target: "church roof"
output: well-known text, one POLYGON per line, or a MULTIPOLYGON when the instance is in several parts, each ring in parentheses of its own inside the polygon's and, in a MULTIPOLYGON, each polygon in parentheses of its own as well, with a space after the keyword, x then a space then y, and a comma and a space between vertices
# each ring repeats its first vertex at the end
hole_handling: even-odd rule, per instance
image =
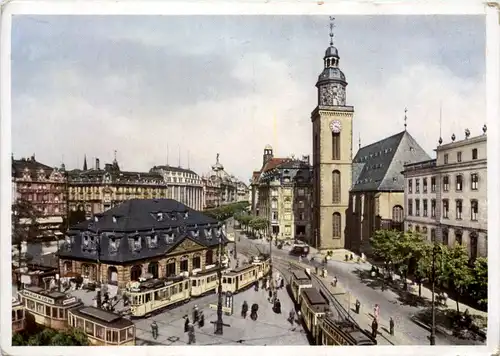
POLYGON ((415 162, 429 160, 429 156, 416 141, 406 130, 399 133, 367 146, 360 148, 353 161, 352 176, 352 191, 404 191, 404 178, 401 173, 404 169, 404 165, 415 162))
MULTIPOLYGON (((103 262, 123 263, 163 256, 172 251, 185 240, 189 240, 203 247, 210 247, 219 244, 215 229, 219 229, 220 225, 218 221, 175 200, 171 199, 131 199, 119 205, 100 214, 95 214, 91 219, 72 226, 69 233, 71 239, 60 248, 59 255, 63 258, 90 260, 95 260, 99 259, 103 262), (96 233, 98 234, 99 248, 97 246, 96 233), (156 240, 152 243, 152 238, 156 236, 156 240)), ((223 235, 223 243, 228 241, 223 235)))

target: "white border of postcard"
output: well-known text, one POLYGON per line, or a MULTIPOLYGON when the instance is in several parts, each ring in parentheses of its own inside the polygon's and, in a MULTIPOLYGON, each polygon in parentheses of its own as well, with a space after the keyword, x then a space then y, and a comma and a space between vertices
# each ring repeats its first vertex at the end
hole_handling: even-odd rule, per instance
POLYGON ((498 179, 500 175, 498 154, 499 150, 499 113, 498 109, 499 89, 499 27, 498 5, 476 1, 429 1, 359 2, 351 1, 337 2, 328 0, 285 2, 276 0, 219 2, 195 1, 176 2, 172 1, 100 1, 14 1, 2 4, 0 65, 1 91, 0 151, 1 157, 0 175, 2 184, 0 190, 1 203, 0 228, 2 233, 0 242, 1 256, 1 316, 0 333, 2 354, 15 355, 83 355, 93 352, 105 353, 109 355, 136 355, 140 353, 151 355, 162 355, 166 352, 177 355, 189 355, 195 352, 201 352, 208 356, 223 353, 236 353, 250 355, 282 352, 288 356, 332 353, 349 355, 366 353, 385 355, 413 354, 418 355, 436 354, 443 355, 458 355, 491 354, 497 352, 500 338, 498 296, 500 292, 499 283, 499 198, 498 179), (313 347, 305 346, 299 347, 283 346, 275 350, 265 349, 261 346, 250 347, 212 346, 172 346, 166 351, 159 347, 35 347, 11 347, 11 252, 10 242, 11 228, 11 117, 11 76, 10 69, 11 33, 11 21, 14 14, 64 15, 69 14, 103 15, 108 14, 134 15, 179 14, 203 14, 207 15, 226 14, 322 15, 379 15, 474 14, 486 14, 486 79, 489 167, 488 172, 488 229, 490 238, 488 242, 489 260, 489 290, 487 346, 379 346, 369 349, 361 347, 337 347, 333 350, 322 346, 313 347))

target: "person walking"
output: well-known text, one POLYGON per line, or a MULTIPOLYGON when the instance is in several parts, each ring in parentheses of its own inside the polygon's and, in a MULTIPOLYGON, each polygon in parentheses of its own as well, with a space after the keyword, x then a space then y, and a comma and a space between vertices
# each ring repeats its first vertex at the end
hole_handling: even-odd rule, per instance
POLYGON ((291 309, 289 313, 289 317, 288 320, 291 324, 292 326, 294 325, 295 317, 295 310, 293 309, 291 309))
POLYGON ((394 321, 392 317, 390 317, 389 328, 390 326, 390 335, 392 335, 393 337, 394 333, 394 329, 395 325, 394 321))
POLYGON ((195 332, 194 325, 191 323, 189 323, 188 328, 188 344, 192 344, 196 343, 195 332))
POLYGON ((380 308, 378 304, 375 304, 374 311, 374 316, 376 320, 378 320, 380 313, 380 308))
POLYGON ((360 303, 359 299, 356 299, 355 307, 356 313, 357 314, 361 313, 360 312, 360 303))
POLYGON ((184 331, 185 333, 188 332, 189 328, 190 321, 188 316, 186 315, 184 316, 185 320, 184 327, 184 331))
POLYGON ((242 303, 241 315, 245 320, 248 312, 248 305, 246 301, 244 301, 243 305, 242 303))
POLYGON ((201 310, 199 314, 199 316, 198 327, 201 328, 203 327, 205 322, 204 318, 204 314, 202 310, 201 310))
POLYGON ((195 325, 198 321, 199 317, 199 312, 198 307, 199 306, 195 305, 193 311, 193 322, 195 325))
POLYGON ((337 287, 338 280, 336 276, 334 276, 332 284, 333 284, 333 287, 337 287))
POLYGON ((152 335, 154 340, 156 340, 158 336, 158 326, 156 322, 157 321, 153 321, 153 323, 151 325, 152 335))
POLYGON ((374 318, 372 322, 372 336, 375 340, 376 339, 378 328, 378 323, 376 319, 374 318))

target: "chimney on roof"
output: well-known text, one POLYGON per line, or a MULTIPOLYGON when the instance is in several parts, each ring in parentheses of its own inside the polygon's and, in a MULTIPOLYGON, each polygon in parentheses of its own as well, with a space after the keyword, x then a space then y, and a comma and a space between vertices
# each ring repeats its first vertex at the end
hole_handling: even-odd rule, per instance
POLYGON ((33 153, 33 155, 31 157, 31 161, 34 161, 32 162, 36 161, 35 157, 35 153, 33 153))
POLYGON ((96 158, 95 161, 95 168, 96 170, 100 170, 100 162, 99 158, 96 158))

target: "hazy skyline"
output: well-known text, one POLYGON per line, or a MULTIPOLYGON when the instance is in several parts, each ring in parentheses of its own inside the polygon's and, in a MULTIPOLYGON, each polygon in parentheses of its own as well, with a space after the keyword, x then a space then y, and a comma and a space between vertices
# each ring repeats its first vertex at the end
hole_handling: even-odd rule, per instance
MULTIPOLYGON (((111 161, 116 149, 122 169, 144 171, 167 161, 167 144, 169 148, 169 164, 177 166, 180 146, 182 166, 187 166, 187 156, 190 151, 190 168, 201 174, 208 172, 218 152, 226 170, 247 182, 253 170, 261 167, 263 146, 271 143, 277 156, 310 154, 312 147, 310 114, 317 104, 315 83, 323 67, 322 59, 329 42, 328 16, 22 16, 13 17, 12 40, 12 125, 13 151, 16 158, 36 153, 38 161, 58 167, 63 159, 68 168, 81 168, 85 153, 90 167, 94 157, 100 157, 101 165, 111 161)), ((354 105, 353 154, 357 151, 359 134, 363 146, 403 130, 404 108, 408 108, 408 130, 430 155, 436 146, 439 136, 439 110, 442 102, 443 140, 449 143, 452 132, 461 140, 467 127, 478 136, 485 121, 485 16, 336 16, 335 43, 340 55, 340 66, 347 78, 347 105, 354 105)))

